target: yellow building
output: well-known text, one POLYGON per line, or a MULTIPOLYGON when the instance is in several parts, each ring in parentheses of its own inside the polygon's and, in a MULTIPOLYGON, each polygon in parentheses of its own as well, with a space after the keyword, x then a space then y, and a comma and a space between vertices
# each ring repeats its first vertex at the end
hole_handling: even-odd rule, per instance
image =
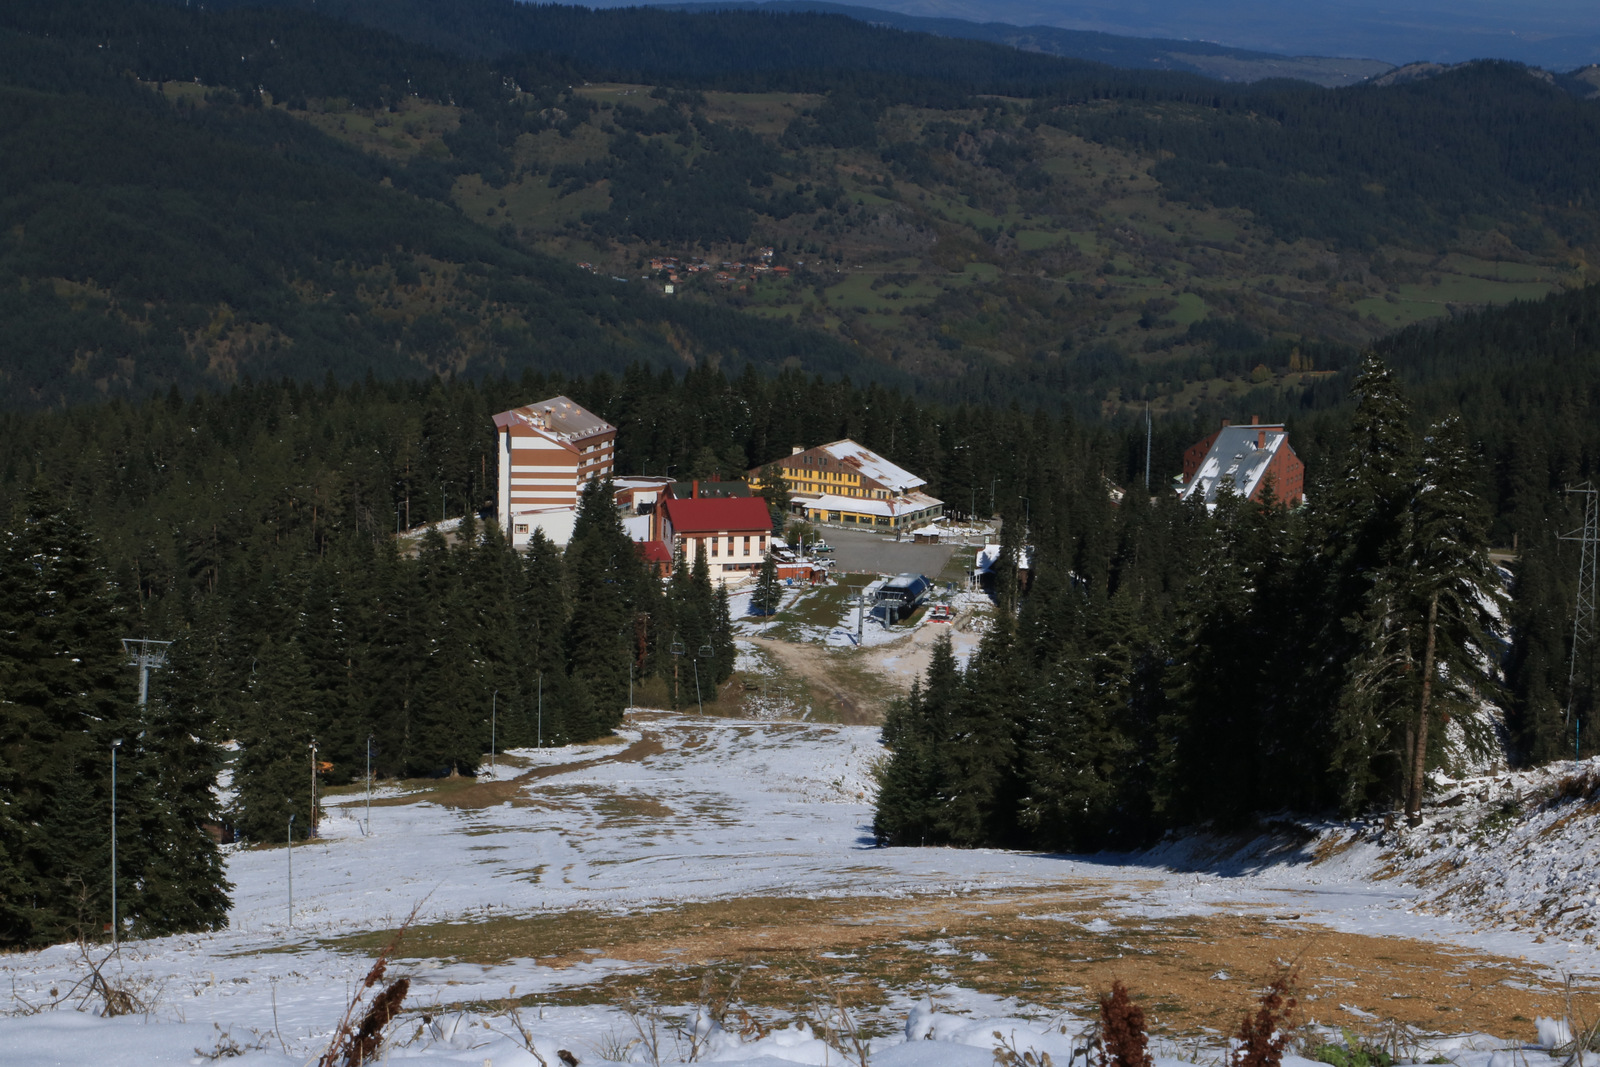
MULTIPOLYGON (((920 490, 927 482, 858 444, 847 439, 809 449, 795 448, 790 455, 772 463, 780 469, 795 513, 817 523, 889 530, 909 529, 942 516, 942 502, 920 490)), ((759 488, 763 467, 749 472, 751 488, 759 488)))

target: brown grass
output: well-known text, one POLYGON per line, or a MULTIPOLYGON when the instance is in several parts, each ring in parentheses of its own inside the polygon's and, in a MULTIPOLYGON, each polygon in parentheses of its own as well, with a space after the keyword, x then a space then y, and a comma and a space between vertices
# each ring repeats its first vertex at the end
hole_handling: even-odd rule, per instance
MULTIPOLYGON (((981 991, 1093 1015, 1099 1005, 1094 992, 1123 980, 1151 1010, 1151 1028, 1173 1034, 1232 1032, 1259 997, 1251 977, 1279 973, 1287 960, 1298 960, 1300 1014, 1327 1024, 1355 1023, 1344 1004, 1428 1030, 1481 1031, 1511 1038, 1531 1038, 1530 1018, 1559 1011, 1562 990, 1532 972, 1526 962, 1417 941, 1348 934, 1252 911, 1169 918, 1117 918, 1107 907, 1108 884, 1085 882, 1074 888, 904 900, 753 898, 700 903, 622 915, 584 912, 415 928, 407 936, 413 954, 490 964, 531 957, 557 969, 600 956, 655 965, 646 973, 614 977, 549 998, 568 1003, 617 1003, 644 996, 658 1003, 687 1003, 706 967, 742 967, 742 997, 752 1008, 780 1012, 811 999, 819 981, 839 990, 852 1005, 881 1006, 893 990, 931 989, 952 981, 981 991), (1094 917, 1112 917, 1111 929, 1092 933, 1080 924, 1094 917), (951 943, 959 955, 934 955, 926 947, 936 939, 951 943), (1042 912, 1079 921, 1035 918, 1042 912)), ((384 938, 377 934, 345 940, 347 948, 372 951, 384 938)))

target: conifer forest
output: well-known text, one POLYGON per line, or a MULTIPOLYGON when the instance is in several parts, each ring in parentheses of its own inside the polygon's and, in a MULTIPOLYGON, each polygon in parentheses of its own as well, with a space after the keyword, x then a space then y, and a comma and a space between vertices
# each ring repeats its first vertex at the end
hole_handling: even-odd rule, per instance
MULTIPOLYGON (((799 450, 848 438, 918 475, 952 522, 999 522, 992 615, 965 663, 943 637, 917 684, 870 710, 883 731, 870 833, 878 845, 1085 851, 1138 848, 1197 824, 1238 831, 1286 813, 1419 819, 1432 772, 1493 753, 1520 768, 1597 753, 1595 644, 1575 641, 1581 484, 1600 479, 1600 291, 1587 266, 1599 248, 1600 105, 1581 78, 1486 62, 1391 85, 1230 84, 874 27, 835 15, 605 11, 472 0, 451 19, 440 2, 24 2, 0 13, 0 949, 222 929, 229 921, 228 851, 314 837, 321 813, 305 786, 479 777, 497 752, 604 740, 640 705, 717 713, 738 671, 740 612, 701 556, 654 574, 636 551, 605 478, 583 490, 569 542, 513 547, 496 511, 496 412, 566 395, 616 428, 616 474, 734 482, 799 450), (1303 505, 1221 494, 1213 508, 1172 491, 1185 451, 1218 426, 1255 417, 1285 425, 1307 472, 1303 505), (692 253, 716 269, 764 256, 778 267, 689 289, 658 264, 692 253), (171 641, 143 702, 124 639, 171 641)), ((751 615, 776 614, 786 591, 770 558, 755 577, 751 615)))

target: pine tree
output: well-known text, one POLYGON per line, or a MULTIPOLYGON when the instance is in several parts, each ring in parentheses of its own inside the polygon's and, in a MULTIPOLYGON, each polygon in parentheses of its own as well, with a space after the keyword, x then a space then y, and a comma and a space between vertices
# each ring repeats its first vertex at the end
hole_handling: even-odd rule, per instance
POLYGON ((217 690, 210 676, 214 654, 203 634, 174 641, 156 695, 147 705, 141 731, 140 758, 130 769, 147 783, 153 803, 137 817, 147 857, 143 865, 135 930, 141 936, 158 936, 185 931, 221 929, 227 924, 230 885, 225 876, 221 854, 211 832, 223 822, 214 789, 222 762, 222 751, 215 741, 214 705, 217 690))
POLYGON ((420 590, 427 608, 427 653, 414 689, 407 762, 407 772, 419 776, 475 774, 482 754, 487 748, 488 710, 476 660, 477 621, 461 577, 464 551, 453 551, 435 528, 425 533, 418 561, 420 590))
MULTIPOLYGON (((76 515, 44 486, 34 487, 0 549, 0 673, 0 757, 10 766, 11 788, 3 798, 11 839, 4 842, 10 867, 23 879, 27 913, 11 931, 17 943, 36 943, 97 932, 109 915, 109 871, 110 745, 117 738, 135 739, 129 676, 123 667, 120 639, 123 623, 97 549, 76 515)), ((120 909, 125 915, 138 908, 132 899, 120 909)))
POLYGON ((775 614, 781 602, 782 594, 782 586, 779 580, 776 559, 769 553, 764 559, 752 597, 752 607, 755 612, 764 616, 769 616, 775 614))
POLYGON ((1355 380, 1357 403, 1341 477, 1319 509, 1319 561, 1326 580, 1324 623, 1320 639, 1326 671, 1319 688, 1333 695, 1327 732, 1333 770, 1340 778, 1341 799, 1346 810, 1354 810, 1387 792, 1397 795, 1408 768, 1402 741, 1414 662, 1405 612, 1401 553, 1408 538, 1409 507, 1416 465, 1408 408, 1386 365, 1369 355, 1355 380))
POLYGON ((247 694, 249 703, 243 714, 234 773, 235 798, 231 813, 232 823, 249 841, 269 843, 286 839, 290 816, 294 816, 292 836, 303 840, 311 831, 310 765, 313 721, 309 667, 297 642, 274 643, 269 640, 258 652, 256 673, 247 694))
POLYGON ((1026 710, 1024 705, 1027 671, 1015 649, 1013 629, 1004 618, 984 639, 963 677, 946 741, 941 752, 940 771, 944 796, 938 818, 944 837, 962 848, 1013 843, 1022 788, 1019 741, 1026 710))
POLYGON ((1076 656, 1068 656, 1048 670, 1032 695, 1023 758, 1026 789, 1019 817, 1037 847, 1086 850, 1103 844, 1115 812, 1125 766, 1132 753, 1132 745, 1107 714, 1110 709, 1097 697, 1089 676, 1076 656))
POLYGON ((781 470, 777 463, 770 463, 761 469, 759 476, 761 486, 758 492, 767 504, 771 519, 772 535, 780 538, 791 515, 791 496, 781 470))
POLYGON ((569 619, 565 643, 569 672, 593 700, 594 716, 592 723, 571 723, 581 740, 607 733, 620 723, 627 696, 633 617, 632 603, 641 585, 633 571, 642 571, 630 541, 622 527, 614 503, 611 482, 594 480, 585 487, 564 561, 564 576, 573 610, 569 619))
POLYGON ((874 836, 880 845, 925 845, 939 840, 936 816, 939 794, 936 738, 931 735, 920 683, 914 683, 910 695, 893 703, 885 717, 882 740, 891 750, 889 758, 880 766, 873 822, 874 836))
POLYGON ((1479 694, 1495 690, 1497 672, 1493 667, 1493 627, 1508 605, 1489 551, 1487 512, 1474 481, 1481 460, 1467 444, 1459 417, 1451 416, 1432 427, 1426 439, 1412 503, 1411 538, 1405 554, 1405 592, 1413 619, 1414 642, 1422 645, 1415 717, 1408 741, 1411 763, 1406 799, 1408 822, 1419 823, 1433 722, 1455 711, 1469 744, 1481 755, 1494 741, 1474 707, 1479 694))

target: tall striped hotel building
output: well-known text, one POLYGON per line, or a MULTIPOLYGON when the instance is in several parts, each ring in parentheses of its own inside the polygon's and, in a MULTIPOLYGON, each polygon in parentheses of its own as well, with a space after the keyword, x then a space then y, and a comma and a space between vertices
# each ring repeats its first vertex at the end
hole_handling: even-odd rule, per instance
POLYGON ((613 475, 616 428, 563 395, 496 414, 493 419, 498 435, 498 518, 515 547, 526 547, 535 528, 542 528, 550 539, 563 545, 569 540, 579 494, 590 479, 613 475))

